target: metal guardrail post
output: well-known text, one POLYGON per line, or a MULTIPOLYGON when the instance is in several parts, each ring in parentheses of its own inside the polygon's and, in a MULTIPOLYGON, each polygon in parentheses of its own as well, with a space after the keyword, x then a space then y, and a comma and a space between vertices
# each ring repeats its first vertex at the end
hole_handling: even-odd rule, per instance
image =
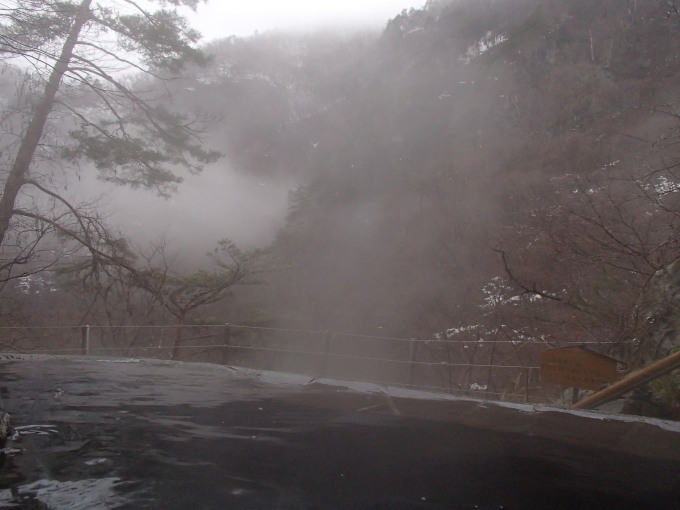
POLYGON ((409 352, 409 357, 410 361, 408 383, 410 387, 414 386, 415 374, 415 366, 417 350, 417 344, 416 339, 412 338, 410 341, 409 352))
POLYGON ((82 355, 89 355, 90 331, 90 325, 84 325, 81 330, 82 350, 82 355))
POLYGON ((222 364, 227 365, 229 364, 229 348, 232 342, 232 329, 229 323, 224 324, 223 338, 222 359, 222 364))
POLYGON ((525 378, 524 398, 524 402, 525 404, 529 402, 530 383, 531 369, 532 368, 529 368, 525 369, 525 374, 526 380, 525 378))
POLYGON ((324 334, 324 348, 323 353, 322 364, 321 368, 320 375, 324 377, 327 376, 328 370, 328 361, 330 349, 330 343, 333 337, 333 333, 327 330, 326 330, 324 334))

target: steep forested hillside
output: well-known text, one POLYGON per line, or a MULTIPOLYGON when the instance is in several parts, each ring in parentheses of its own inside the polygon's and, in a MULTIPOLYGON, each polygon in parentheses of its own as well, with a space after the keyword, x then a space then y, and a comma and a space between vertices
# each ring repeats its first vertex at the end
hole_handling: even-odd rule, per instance
POLYGON ((673 302, 678 291, 663 278, 675 280, 673 263, 677 258, 676 155, 680 18, 672 2, 487 0, 477 1, 429 2, 425 9, 405 12, 393 19, 379 38, 315 44, 279 39, 226 42, 217 54, 236 69, 247 46, 276 44, 276 50, 254 55, 240 72, 264 90, 251 109, 245 124, 236 123, 233 151, 246 171, 291 172, 304 176, 306 184, 292 194, 289 220, 272 247, 271 257, 278 270, 269 282, 261 302, 274 324, 419 336, 474 325, 474 335, 502 335, 518 342, 603 342, 604 350, 635 366, 675 348, 673 302), (279 59, 265 60, 278 51, 279 59))
MULTIPOLYGON (((271 35, 247 40, 230 39, 214 46, 217 66, 190 86, 199 96, 224 105, 224 147, 245 172, 297 174, 305 184, 292 195, 288 222, 271 249, 279 272, 271 279, 263 305, 277 322, 360 331, 387 328, 393 333, 423 335, 476 320, 489 312, 481 308, 500 279, 521 293, 516 284, 572 295, 583 282, 571 273, 586 262, 580 246, 556 258, 558 226, 564 230, 571 211, 605 195, 578 193, 579 187, 603 189, 610 183, 660 170, 673 152, 661 142, 673 136, 679 51, 678 14, 667 2, 489 0, 477 1, 431 2, 423 9, 405 12, 390 21, 380 38, 295 38, 271 35), (505 252, 509 273, 498 250, 505 252)), ((662 264, 674 258, 671 250, 658 261, 662 264)), ((644 270, 647 277, 661 266, 644 270)))

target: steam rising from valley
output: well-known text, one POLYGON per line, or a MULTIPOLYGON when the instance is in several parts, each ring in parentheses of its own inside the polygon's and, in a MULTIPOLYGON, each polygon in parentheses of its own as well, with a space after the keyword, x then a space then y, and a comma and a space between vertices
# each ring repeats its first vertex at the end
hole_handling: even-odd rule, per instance
POLYGON ((109 216, 109 222, 120 229, 135 245, 142 247, 150 241, 158 242, 162 239, 167 242, 169 252, 178 255, 178 261, 184 267, 200 267, 207 262, 205 253, 212 250, 220 239, 230 239, 245 249, 260 248, 272 242, 285 221, 290 190, 298 186, 295 180, 272 177, 249 176, 233 170, 224 158, 206 167, 200 174, 185 176, 177 191, 166 198, 145 189, 132 189, 98 181, 92 178, 92 172, 84 172, 80 180, 72 184, 72 193, 81 199, 98 200, 102 211, 109 216))

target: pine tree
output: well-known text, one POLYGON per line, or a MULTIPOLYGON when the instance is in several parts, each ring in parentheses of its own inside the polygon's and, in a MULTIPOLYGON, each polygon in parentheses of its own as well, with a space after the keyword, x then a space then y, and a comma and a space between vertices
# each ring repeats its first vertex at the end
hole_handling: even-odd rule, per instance
POLYGON ((177 173, 181 167, 196 172, 220 155, 203 148, 197 121, 170 111, 163 105, 157 85, 174 76, 188 63, 203 64, 208 60, 196 46, 200 36, 177 11, 178 7, 195 8, 198 0, 153 0, 159 5, 157 10, 145 9, 133 0, 106 1, 102 0, 18 0, 0 3, 0 58, 9 66, 22 68, 33 88, 42 92, 30 98, 22 119, 14 122, 14 132, 4 134, 2 152, 11 154, 6 170, 0 168, 0 270, 9 271, 14 264, 26 264, 45 230, 50 230, 83 244, 94 255, 107 256, 106 246, 110 240, 96 238, 98 229, 88 229, 93 218, 61 196, 52 182, 50 170, 56 167, 75 173, 79 161, 93 162, 101 179, 121 184, 152 189, 162 194, 170 193, 182 179, 177 173), (16 239, 18 230, 25 237, 28 224, 41 233, 29 241, 16 239), (49 127, 51 120, 60 124, 59 134, 68 131, 69 135, 56 140, 49 127), (42 194, 51 208, 39 208, 35 194, 42 194))

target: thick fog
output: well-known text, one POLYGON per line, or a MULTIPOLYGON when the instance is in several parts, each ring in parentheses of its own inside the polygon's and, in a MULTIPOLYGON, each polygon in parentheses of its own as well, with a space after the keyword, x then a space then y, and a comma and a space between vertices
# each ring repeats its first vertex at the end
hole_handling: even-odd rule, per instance
POLYGON ((176 191, 168 197, 163 197, 152 191, 143 189, 133 189, 95 180, 93 172, 83 172, 79 180, 71 185, 70 193, 82 200, 99 202, 101 210, 113 227, 121 230, 134 244, 142 246, 150 241, 166 240, 171 253, 179 254, 180 261, 199 265, 207 260, 202 256, 214 248, 218 241, 226 238, 236 242, 241 248, 255 248, 264 246, 273 240, 277 231, 284 224, 288 202, 289 190, 297 186, 293 179, 259 178, 232 169, 224 157, 218 163, 207 166, 200 174, 186 175, 176 191))
MULTIPOLYGON (((69 262, 54 272, 69 284, 46 292, 40 320, 106 324, 235 324, 248 329, 238 340, 279 354, 278 339, 262 331, 307 332, 317 339, 324 330, 325 351, 342 358, 356 378, 404 376, 403 361, 441 368, 418 377, 432 387, 522 397, 538 382, 539 347, 598 343, 602 352, 631 366, 642 366, 678 345, 663 324, 676 324, 679 210, 677 71, 680 67, 680 13, 661 3, 612 0, 429 0, 421 10, 399 3, 374 19, 369 7, 341 13, 337 4, 210 2, 198 12, 217 24, 193 20, 206 35, 213 65, 184 68, 182 77, 128 79, 136 94, 149 91, 148 105, 162 105, 191 127, 188 140, 152 129, 147 138, 152 156, 92 134, 86 119, 104 102, 95 81, 80 89, 71 81, 50 120, 40 161, 29 170, 51 189, 25 181, 58 205, 47 213, 66 211, 67 228, 30 211, 44 205, 26 191, 26 210, 16 210, 15 251, 34 256, 28 235, 66 234, 65 251, 43 249, 39 254, 69 262), (103 184, 81 156, 89 157, 110 180, 129 181, 124 170, 143 170, 132 182, 157 187, 174 180, 158 166, 210 163, 200 175, 185 175, 177 191, 162 199, 151 191, 103 184), (231 239, 241 248, 267 248, 244 256, 230 244, 222 244, 220 271, 202 272, 211 259, 205 256, 222 239, 231 239), (96 201, 88 225, 70 217, 75 211, 55 196, 59 192, 73 204, 96 201), (142 254, 136 258, 98 222, 100 214, 142 254), (353 32, 328 30, 329 25, 357 26, 370 19, 382 30, 353 32), (85 231, 92 224, 104 253, 68 228, 85 231), (393 363, 383 372, 357 362, 370 357, 393 363), (59 169, 70 177, 62 184, 39 163, 59 169), (400 347, 362 341, 374 335, 399 342, 400 347), (224 154, 218 162, 201 145, 224 154), (251 14, 261 24, 247 25, 251 14)), ((23 115, 30 115, 39 80, 28 80, 17 69, 0 79, 5 107, 3 149, 22 137, 23 115)), ((126 136, 157 124, 115 114, 113 125, 126 136)), ((40 312, 25 305, 15 319, 34 324, 40 312)), ((300 357, 286 365, 277 354, 278 369, 293 370, 300 357)), ((169 356, 181 360, 179 335, 169 356)), ((7 268, 25 264, 16 255, 7 268)), ((164 110, 147 108, 152 118, 164 110)), ((39 271, 52 270, 52 258, 39 271)))
POLYGON ((422 7, 425 0, 352 0, 319 2, 314 0, 298 0, 283 2, 276 0, 253 0, 242 2, 209 0, 206 4, 199 4, 195 13, 187 10, 187 15, 193 26, 200 30, 205 41, 233 35, 240 36, 249 36, 256 32, 265 32, 271 30, 300 31, 333 28, 381 28, 392 18, 404 9, 422 7))
MULTIPOLYGON (((177 191, 169 197, 161 197, 151 191, 118 186, 96 180, 94 171, 81 172, 79 177, 68 184, 70 196, 77 201, 97 201, 101 212, 109 218, 109 223, 137 245, 163 239, 168 243, 169 251, 179 255, 179 260, 191 264, 200 264, 204 254, 213 248, 220 239, 229 238, 243 248, 261 247, 271 243, 285 222, 290 192, 304 184, 294 169, 279 175, 254 175, 233 166, 227 155, 216 163, 208 166, 198 175, 185 175, 177 191)), ((351 31, 369 28, 378 34, 388 21, 405 9, 422 6, 423 0, 390 0, 330 2, 312 2, 304 0, 283 3, 266 0, 257 0, 245 3, 211 1, 199 3, 196 11, 182 10, 192 25, 202 33, 205 42, 233 35, 244 36, 271 31, 297 32, 341 29, 351 31)), ((256 118, 261 113, 251 112, 256 118)))

